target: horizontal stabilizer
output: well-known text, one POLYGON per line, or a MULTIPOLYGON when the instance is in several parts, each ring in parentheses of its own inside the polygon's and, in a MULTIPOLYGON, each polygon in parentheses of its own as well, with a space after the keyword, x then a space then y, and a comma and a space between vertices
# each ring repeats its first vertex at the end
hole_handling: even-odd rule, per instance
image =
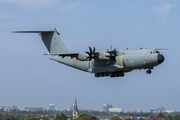
POLYGON ((51 33, 55 31, 53 31, 13 31, 13 33, 51 33))

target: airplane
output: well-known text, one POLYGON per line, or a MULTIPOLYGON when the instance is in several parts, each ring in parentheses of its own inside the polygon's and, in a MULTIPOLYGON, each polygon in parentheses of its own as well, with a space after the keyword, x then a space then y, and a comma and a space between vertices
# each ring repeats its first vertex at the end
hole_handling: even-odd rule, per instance
POLYGON ((96 51, 94 46, 93 50, 89 46, 89 51, 85 52, 73 53, 69 53, 59 36, 60 35, 57 31, 55 27, 49 29, 41 31, 15 31, 12 33, 37 33, 39 34, 49 53, 43 55, 50 55, 49 59, 80 70, 91 73, 94 73, 95 77, 101 77, 110 76, 111 78, 118 77, 124 77, 125 73, 130 72, 134 70, 140 69, 147 69, 146 72, 147 74, 151 74, 151 70, 156 66, 157 66, 163 62, 165 58, 164 57, 158 50, 165 50, 163 49, 149 49, 145 48, 145 49, 141 48, 137 50, 115 50, 117 49, 112 50, 96 51))

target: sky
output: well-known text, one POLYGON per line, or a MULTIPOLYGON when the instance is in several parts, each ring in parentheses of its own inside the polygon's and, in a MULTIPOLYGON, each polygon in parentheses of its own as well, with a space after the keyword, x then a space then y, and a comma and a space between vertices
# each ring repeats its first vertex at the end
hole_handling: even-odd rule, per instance
POLYGON ((64 110, 74 103, 76 96, 78 105, 83 109, 103 109, 103 104, 107 103, 112 104, 114 108, 121 108, 125 111, 132 109, 140 109, 145 112, 149 109, 156 109, 162 106, 169 110, 173 110, 180 111, 180 102, 179 90, 180 86, 179 65, 178 61, 180 58, 179 54, 180 36, 180 1, 174 0, 153 0, 149 1, 139 0, 134 1, 130 0, 93 0, 89 1, 81 0, 6 0, 0 0, 0 55, 0 84, 1 88, 0 93, 0 106, 17 106, 20 110, 24 107, 43 107, 48 110, 48 104, 55 104, 55 109, 64 110), (12 31, 23 30, 44 30, 55 26, 60 36, 69 52, 84 52, 89 51, 88 46, 96 47, 96 50, 105 50, 111 46, 117 49, 139 49, 140 47, 155 48, 166 48, 170 49, 159 51, 165 56, 165 61, 159 66, 154 68, 151 75, 146 74, 146 70, 135 70, 129 73, 126 73, 124 77, 116 78, 105 77, 103 78, 95 78, 94 74, 83 72, 53 61, 48 58, 50 57, 43 54, 48 52, 38 34, 23 34, 11 33, 12 31))

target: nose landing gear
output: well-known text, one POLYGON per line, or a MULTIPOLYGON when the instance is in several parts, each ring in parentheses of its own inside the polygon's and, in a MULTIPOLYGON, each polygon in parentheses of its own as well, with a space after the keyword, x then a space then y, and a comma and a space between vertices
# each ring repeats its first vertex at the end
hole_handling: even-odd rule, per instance
POLYGON ((147 74, 151 74, 151 70, 149 68, 146 72, 147 74))

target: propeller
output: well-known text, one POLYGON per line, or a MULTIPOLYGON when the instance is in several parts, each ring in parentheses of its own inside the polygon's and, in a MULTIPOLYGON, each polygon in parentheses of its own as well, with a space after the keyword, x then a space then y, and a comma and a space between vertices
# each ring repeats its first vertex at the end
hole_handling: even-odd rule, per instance
POLYGON ((111 63, 116 62, 116 47, 113 51, 109 51, 107 48, 107 52, 110 54, 107 56, 105 57, 109 57, 109 60, 111 63))
POLYGON ((91 59, 96 57, 95 48, 94 46, 93 50, 93 52, 90 46, 89 48, 90 52, 84 52, 90 56, 86 58, 89 60, 91 60, 91 59))

